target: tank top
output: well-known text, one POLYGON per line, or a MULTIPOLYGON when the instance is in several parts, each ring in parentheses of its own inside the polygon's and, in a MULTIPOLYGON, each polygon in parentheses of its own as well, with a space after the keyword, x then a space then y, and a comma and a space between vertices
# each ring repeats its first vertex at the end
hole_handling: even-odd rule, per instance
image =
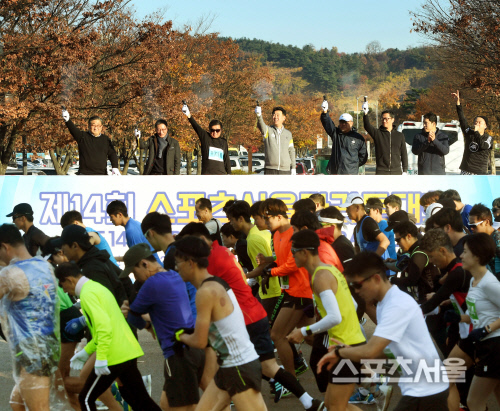
POLYGON ((328 330, 329 338, 334 338, 340 341, 344 344, 349 345, 359 344, 366 341, 361 329, 352 297, 346 280, 344 276, 336 267, 320 266, 314 272, 311 278, 311 285, 313 289, 313 297, 316 308, 322 318, 326 317, 326 311, 319 296, 314 291, 314 284, 315 276, 318 271, 323 269, 329 271, 336 278, 338 286, 335 296, 339 306, 342 319, 340 323, 328 330))
POLYGON ((259 358, 251 341, 246 328, 242 312, 235 297, 234 293, 225 281, 217 277, 210 277, 202 282, 202 284, 209 281, 215 281, 224 287, 233 305, 233 312, 226 317, 211 323, 208 336, 210 344, 217 354, 219 364, 221 368, 226 368, 243 365, 259 358))

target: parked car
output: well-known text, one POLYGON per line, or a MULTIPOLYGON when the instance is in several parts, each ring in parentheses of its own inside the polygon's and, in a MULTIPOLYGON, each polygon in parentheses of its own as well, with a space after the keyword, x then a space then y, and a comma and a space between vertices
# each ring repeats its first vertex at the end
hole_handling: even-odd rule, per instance
POLYGON ((242 170, 242 167, 241 162, 239 157, 235 156, 230 156, 231 171, 242 170))
MULTIPOLYGON (((263 170, 265 166, 265 162, 263 160, 257 159, 253 159, 252 157, 252 172, 258 173, 263 170)), ((246 159, 242 159, 240 160, 241 166, 242 171, 247 172, 248 172, 248 158, 246 159)))
POLYGON ((306 166, 306 167, 308 174, 314 174, 315 170, 315 161, 313 157, 306 157, 304 158, 299 158, 295 160, 301 162, 306 166))
POLYGON ((296 162, 296 174, 299 175, 307 175, 307 169, 304 163, 302 162, 296 162))

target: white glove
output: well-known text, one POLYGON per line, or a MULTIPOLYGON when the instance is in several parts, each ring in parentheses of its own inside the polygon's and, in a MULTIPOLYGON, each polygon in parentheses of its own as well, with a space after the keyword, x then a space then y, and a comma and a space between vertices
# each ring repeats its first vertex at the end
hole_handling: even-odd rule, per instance
POLYGON ((327 112, 329 107, 328 102, 325 100, 324 100, 321 106, 321 109, 325 112, 327 112))
POLYGON ((99 376, 104 375, 108 375, 111 373, 107 365, 109 365, 108 364, 107 360, 96 360, 94 370, 96 375, 99 376))
POLYGON ((82 350, 75 354, 70 360, 70 365, 71 369, 77 370, 81 370, 86 362, 90 356, 83 348, 82 350))
POLYGON ((256 106, 255 110, 255 114, 258 116, 261 116, 262 112, 262 110, 261 106, 256 106))
POLYGON ((112 168, 112 174, 113 176, 117 176, 121 175, 121 174, 118 168, 112 168))
POLYGON ((190 111, 187 105, 183 105, 182 110, 182 111, 189 119, 190 115, 190 111))
POLYGON ((364 102, 362 106, 362 109, 365 115, 368 114, 369 110, 368 102, 364 102))
POLYGON ((291 175, 296 175, 296 169, 294 168, 295 169, 291 169, 291 175))
POLYGON ((136 128, 134 131, 134 134, 136 138, 141 138, 141 132, 140 130, 136 128))
POLYGON ((409 174, 407 172, 403 172, 402 175, 405 176, 409 174))
POLYGON ((64 109, 63 111, 62 109, 62 115, 63 119, 65 122, 69 121, 70 117, 70 116, 68 111, 64 109))

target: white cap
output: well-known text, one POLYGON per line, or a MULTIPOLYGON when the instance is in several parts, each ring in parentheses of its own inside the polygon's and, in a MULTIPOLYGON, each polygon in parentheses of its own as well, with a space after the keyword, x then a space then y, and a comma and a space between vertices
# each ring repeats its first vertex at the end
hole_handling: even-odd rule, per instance
POLYGON ((353 121, 353 117, 348 113, 345 113, 340 116, 339 121, 341 121, 343 120, 347 122, 351 122, 353 121))
POLYGON ((357 204, 364 204, 364 201, 362 196, 357 192, 351 192, 347 197, 346 202, 338 206, 341 208, 346 208, 352 205, 357 204))
POLYGON ((425 220, 424 221, 428 220, 431 216, 437 213, 437 212, 443 208, 443 205, 439 203, 433 203, 429 205, 426 210, 425 220))

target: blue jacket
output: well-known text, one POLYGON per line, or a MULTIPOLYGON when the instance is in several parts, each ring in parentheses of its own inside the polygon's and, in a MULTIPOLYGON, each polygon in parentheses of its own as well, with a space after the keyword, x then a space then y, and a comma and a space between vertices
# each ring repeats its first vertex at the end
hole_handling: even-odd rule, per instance
POLYGON ((449 139, 447 134, 437 128, 434 141, 430 142, 428 140, 428 133, 423 130, 418 134, 414 136, 412 147, 412 153, 418 156, 418 175, 445 175, 445 157, 449 152, 449 139))

